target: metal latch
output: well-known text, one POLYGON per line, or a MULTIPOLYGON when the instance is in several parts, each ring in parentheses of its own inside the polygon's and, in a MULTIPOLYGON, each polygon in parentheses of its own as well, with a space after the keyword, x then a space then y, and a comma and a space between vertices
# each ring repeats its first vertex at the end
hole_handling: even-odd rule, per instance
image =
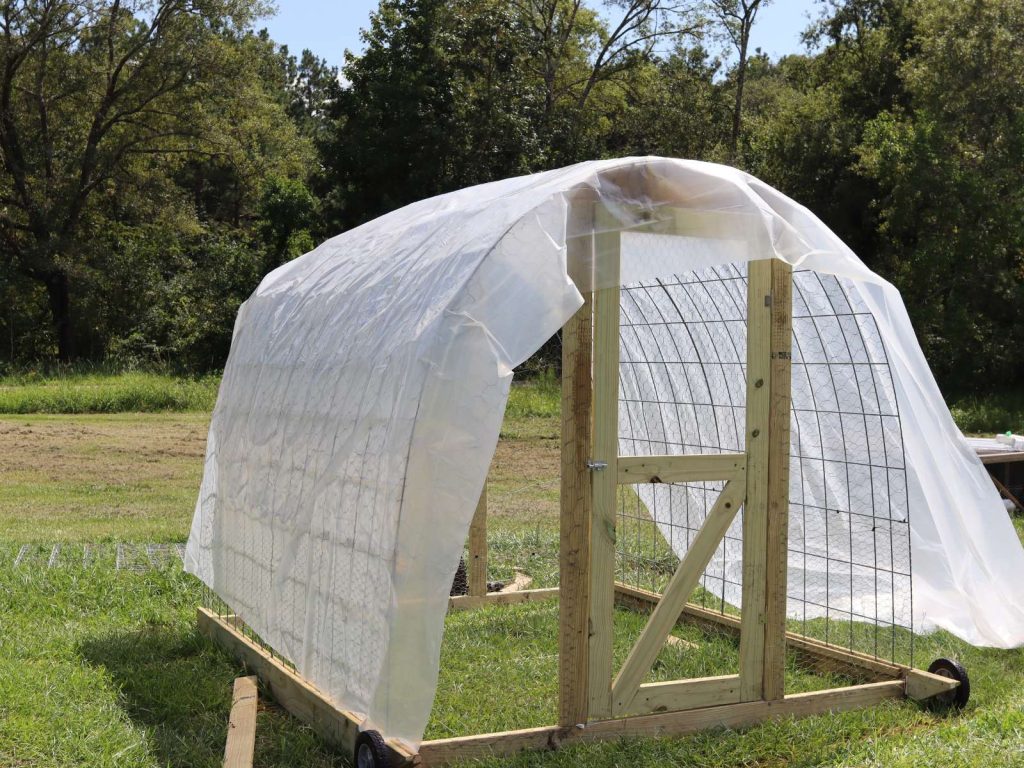
POLYGON ((602 471, 608 468, 608 463, 603 461, 587 460, 586 464, 587 468, 593 471, 602 471))

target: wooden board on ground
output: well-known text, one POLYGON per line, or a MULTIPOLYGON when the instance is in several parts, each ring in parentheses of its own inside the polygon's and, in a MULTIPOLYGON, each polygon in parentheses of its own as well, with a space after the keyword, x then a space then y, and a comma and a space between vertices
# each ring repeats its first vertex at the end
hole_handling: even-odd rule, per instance
MULTIPOLYGON (((293 670, 245 636, 236 625, 233 617, 221 617, 200 606, 197 611, 198 629, 241 661, 258 676, 276 700, 294 716, 308 724, 325 740, 352 754, 362 719, 356 714, 343 709, 326 694, 322 692, 293 670)), ((410 763, 416 755, 398 742, 388 741, 393 758, 400 763, 410 763)))
POLYGON ((257 676, 247 676, 238 678, 234 681, 233 698, 229 719, 223 768, 252 768, 254 755, 257 708, 257 676))

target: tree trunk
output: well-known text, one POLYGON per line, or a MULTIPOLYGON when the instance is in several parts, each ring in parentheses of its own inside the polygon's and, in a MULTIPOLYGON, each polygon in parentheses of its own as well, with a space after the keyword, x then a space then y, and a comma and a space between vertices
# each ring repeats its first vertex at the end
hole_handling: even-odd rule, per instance
POLYGON ((749 32, 746 27, 741 32, 741 42, 737 72, 737 84, 730 142, 730 162, 735 163, 737 155, 741 127, 743 94, 745 82, 745 73, 747 61, 747 49, 749 32))
POLYGON ((51 311, 51 315, 58 344, 58 360, 62 362, 70 362, 75 358, 74 340, 72 332, 70 290, 68 275, 62 270, 57 270, 48 274, 45 282, 51 311))

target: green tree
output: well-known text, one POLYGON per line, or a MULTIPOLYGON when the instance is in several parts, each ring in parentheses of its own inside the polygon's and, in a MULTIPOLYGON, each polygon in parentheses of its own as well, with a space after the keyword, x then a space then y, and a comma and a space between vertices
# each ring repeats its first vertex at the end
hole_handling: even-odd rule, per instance
POLYGON ((73 281, 82 258, 80 246, 92 222, 91 202, 102 195, 117 176, 145 163, 145 156, 157 152, 181 152, 196 140, 200 116, 194 105, 221 58, 212 28, 236 29, 259 10, 253 3, 224 0, 147 2, 39 0, 21 0, 4 4, 0 14, 0 155, 2 159, 0 229, 13 270, 45 286, 61 360, 75 355, 72 305, 73 281))
POLYGON ((383 0, 363 35, 367 47, 363 56, 348 55, 343 74, 347 84, 332 107, 335 135, 322 146, 323 161, 334 192, 328 199, 337 227, 351 226, 409 202, 462 186, 526 171, 537 143, 532 116, 535 108, 522 65, 522 30, 516 16, 503 3, 490 0, 383 0))
POLYGON ((734 75, 735 81, 735 89, 731 128, 728 145, 730 161, 735 162, 740 138, 744 93, 747 71, 750 36, 758 14, 761 8, 770 4, 771 0, 707 0, 706 7, 735 50, 737 57, 734 75))
POLYGON ((630 79, 622 111, 611 120, 605 141, 607 152, 614 155, 656 155, 713 161, 723 159, 723 147, 727 141, 730 109, 728 92, 718 81, 721 70, 721 61, 711 58, 702 46, 687 47, 680 43, 671 54, 638 68, 630 79))
POLYGON ((879 249, 883 267, 902 290, 934 369, 953 390, 976 389, 1024 379, 1024 363, 1018 353, 1024 338, 1018 312, 1024 301, 1024 94, 1024 7, 1014 0, 974 0, 957 4, 945 0, 919 0, 914 6, 913 54, 898 71, 907 98, 867 123, 860 151, 859 170, 878 183, 879 249))
POLYGON ((295 174, 308 160, 282 107, 278 108, 258 67, 275 54, 271 45, 246 32, 253 19, 267 10, 258 0, 20 0, 5 4, 0 12, 0 211, 4 279, 23 287, 37 285, 44 291, 58 359, 70 360, 81 354, 102 355, 110 330, 100 319, 126 317, 117 307, 103 305, 117 290, 108 270, 120 255, 108 253, 113 230, 136 226, 138 233, 151 232, 153 222, 163 222, 187 238, 201 227, 195 218, 237 228, 256 218, 262 180, 268 173, 295 174))

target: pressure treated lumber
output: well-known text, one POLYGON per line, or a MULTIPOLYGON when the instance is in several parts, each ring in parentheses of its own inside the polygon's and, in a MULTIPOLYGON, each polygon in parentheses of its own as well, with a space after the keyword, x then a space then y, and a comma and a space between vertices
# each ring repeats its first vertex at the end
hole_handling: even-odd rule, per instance
POLYGON ((874 705, 883 701, 903 697, 904 681, 896 680, 850 687, 790 695, 781 700, 749 702, 612 720, 594 721, 584 727, 546 727, 429 741, 420 744, 420 758, 425 766, 446 765, 458 760, 466 760, 513 754, 528 749, 553 749, 568 743, 601 741, 640 736, 647 737, 683 735, 715 727, 735 728, 748 727, 766 720, 815 715, 827 712, 842 712, 874 705))
MULTIPOLYGON (((232 617, 219 617, 201 606, 197 611, 197 623, 200 631, 241 661, 258 676, 277 701, 294 716, 310 725, 322 738, 349 753, 353 752, 361 721, 358 715, 343 709, 332 699, 287 666, 251 641, 240 632, 232 617)), ((409 763, 416 756, 399 742, 387 741, 395 761, 409 763)))
POLYGON ((471 595, 449 597, 448 612, 476 609, 487 606, 516 604, 530 602, 538 602, 559 598, 559 587, 542 588, 509 592, 492 592, 477 596, 471 595))
POLYGON ((224 768, 252 768, 254 755, 257 711, 257 677, 253 676, 237 677, 234 682, 232 705, 230 712, 223 764, 224 768))
POLYGON ((744 471, 746 466, 746 455, 739 453, 720 454, 670 455, 668 456, 618 456, 618 484, 657 483, 686 483, 690 482, 731 480, 744 471))
POLYGON ((587 722, 589 710, 589 630, 592 488, 586 462, 590 458, 592 389, 591 374, 592 346, 592 295, 587 293, 583 307, 562 327, 562 393, 560 527, 559 693, 559 725, 573 725, 587 722))
POLYGON ((487 507, 487 490, 485 486, 482 492, 472 519, 469 534, 468 594, 469 596, 479 597, 487 594, 487 536, 486 529, 487 507))
POLYGON ((766 518, 765 601, 763 681, 762 694, 765 699, 779 699, 785 695, 785 682, 788 556, 790 436, 791 419, 792 295, 792 268, 782 260, 772 259, 771 267, 770 346, 771 354, 769 392, 768 476, 766 518))
POLYGON ((922 701, 952 690, 959 686, 959 682, 953 679, 922 670, 908 669, 905 674, 906 690, 907 697, 918 701, 922 701))
POLYGON ((594 295, 593 384, 593 437, 591 469, 593 516, 590 529, 590 581, 588 665, 589 719, 610 718, 612 711, 611 693, 612 667, 617 494, 619 354, 620 348, 620 301, 619 278, 620 234, 617 230, 618 224, 602 207, 596 211, 595 270, 608 287, 601 287, 594 295))
POLYGON ((714 676, 713 677, 678 680, 643 684, 627 705, 616 711, 616 716, 631 715, 642 715, 660 712, 677 711, 738 703, 740 702, 739 675, 714 676))
POLYGON ((769 435, 771 355, 771 260, 759 260, 748 263, 746 435, 747 465, 746 478, 747 486, 743 517, 742 627, 739 653, 740 659, 741 695, 745 702, 762 699, 763 691, 766 597, 768 476, 770 444, 769 435))

